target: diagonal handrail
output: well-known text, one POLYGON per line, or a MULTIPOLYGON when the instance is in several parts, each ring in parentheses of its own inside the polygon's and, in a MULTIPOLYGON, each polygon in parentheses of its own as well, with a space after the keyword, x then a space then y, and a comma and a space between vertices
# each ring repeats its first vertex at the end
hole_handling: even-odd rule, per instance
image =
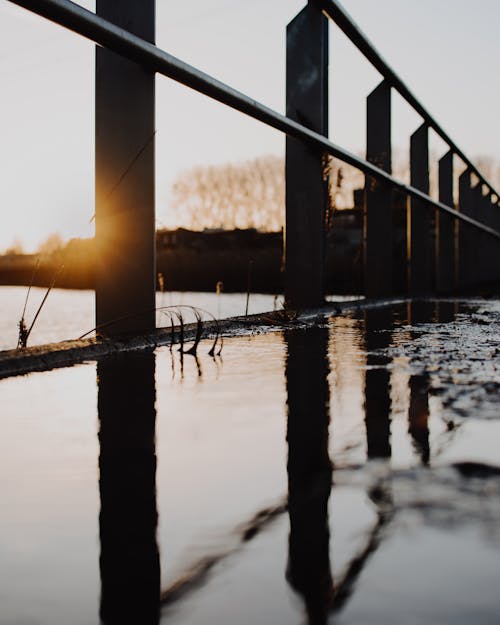
POLYGON ((194 67, 148 42, 69 0, 10 0, 10 1, 75 32, 140 64, 149 70, 170 78, 293 137, 305 142, 314 148, 329 154, 403 193, 408 196, 423 201, 428 208, 436 208, 464 222, 499 240, 500 232, 438 201, 413 186, 404 183, 378 167, 333 143, 327 138, 292 120, 194 67))
POLYGON ((433 129, 456 155, 460 158, 470 171, 474 173, 482 184, 486 185, 491 193, 497 197, 497 205, 500 201, 500 194, 494 187, 481 173, 472 162, 443 129, 380 54, 364 33, 360 29, 348 13, 337 0, 313 0, 316 6, 339 27, 350 40, 373 66, 384 78, 390 86, 394 88, 421 117, 428 126, 433 129))

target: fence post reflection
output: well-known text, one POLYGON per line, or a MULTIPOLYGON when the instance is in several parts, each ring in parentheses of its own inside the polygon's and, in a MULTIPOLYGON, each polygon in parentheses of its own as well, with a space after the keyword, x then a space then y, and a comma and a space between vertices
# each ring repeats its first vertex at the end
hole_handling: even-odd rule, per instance
POLYGON ((409 425, 408 431, 412 438, 415 449, 420 456, 423 464, 428 465, 430 457, 429 430, 428 424, 429 416, 428 389, 429 383, 428 376, 424 374, 422 375, 413 375, 410 379, 410 400, 408 418, 409 425))
POLYGON ((290 523, 289 552, 287 579, 292 587, 303 597, 310 624, 318 625, 325 623, 333 592, 329 553, 328 503, 332 480, 332 468, 328 451, 329 405, 328 366, 328 329, 314 327, 306 332, 292 331, 286 333, 287 354, 286 371, 288 418, 287 430, 288 452, 288 506, 290 523))
MULTIPOLYGON (((428 465, 430 458, 429 429, 428 425, 429 417, 429 404, 428 399, 429 377, 427 373, 412 375, 409 382, 410 392, 408 415, 408 432, 412 438, 414 447, 424 465, 428 465)), ((431 302, 419 301, 410 303, 408 322, 414 325, 431 323, 435 320, 444 321, 443 315, 450 315, 450 310, 445 306, 441 307, 431 302)), ((412 332, 412 339, 419 335, 412 332)))
POLYGON ((448 302, 446 301, 442 301, 437 303, 436 310, 436 321, 440 323, 448 323, 454 321, 455 318, 458 312, 458 303, 452 301, 448 302))
POLYGON ((391 360, 388 356, 372 353, 373 351, 386 348, 390 345, 391 336, 388 330, 392 324, 392 310, 384 307, 365 311, 365 344, 367 355, 367 366, 365 380, 365 418, 367 442, 367 455, 369 459, 378 458, 391 458, 390 432, 391 420, 390 372, 387 367, 391 360))
POLYGON ((105 625, 136 623, 147 625, 158 624, 159 618, 160 568, 156 534, 157 518, 155 481, 156 467, 155 442, 155 357, 153 351, 121 352, 98 362, 98 409, 100 426, 99 435, 100 449, 99 464, 100 474, 99 483, 101 506, 99 521, 101 546, 100 560, 101 586, 100 616, 105 625))

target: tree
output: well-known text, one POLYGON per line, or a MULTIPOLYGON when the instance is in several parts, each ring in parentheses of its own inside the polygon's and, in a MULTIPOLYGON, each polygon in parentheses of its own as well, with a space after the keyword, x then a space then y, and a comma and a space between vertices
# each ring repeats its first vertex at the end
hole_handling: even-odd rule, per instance
POLYGON ((284 204, 285 188, 283 159, 276 156, 264 156, 249 161, 208 166, 198 166, 181 173, 174 182, 172 190, 173 197, 171 206, 175 213, 176 222, 180 225, 195 229, 212 228, 253 228, 272 231, 281 230, 284 219, 284 204))
POLYGON ((5 255, 20 255, 24 254, 24 246, 20 238, 16 236, 12 243, 4 252, 5 255))
MULTIPOLYGON (((171 206, 176 223, 180 226, 201 230, 205 228, 254 228, 265 231, 278 231, 282 229, 285 219, 285 163, 282 157, 269 155, 238 163, 195 167, 179 174, 173 185, 171 206)), ((354 191, 365 187, 365 177, 362 172, 332 157, 326 157, 323 166, 324 179, 328 179, 329 203, 326 221, 328 230, 332 225, 334 211, 352 208, 354 191)), ((406 183, 410 183, 409 164, 409 152, 393 149, 393 176, 406 183)), ((483 157, 477 159, 479 167, 495 186, 500 186, 500 167, 496 161, 483 157)), ((437 198, 438 188, 437 154, 431 153, 430 158, 430 192, 432 197, 437 198)))
POLYGON ((56 232, 51 234, 40 244, 38 248, 37 253, 41 255, 49 255, 58 252, 63 248, 64 242, 60 234, 56 232))

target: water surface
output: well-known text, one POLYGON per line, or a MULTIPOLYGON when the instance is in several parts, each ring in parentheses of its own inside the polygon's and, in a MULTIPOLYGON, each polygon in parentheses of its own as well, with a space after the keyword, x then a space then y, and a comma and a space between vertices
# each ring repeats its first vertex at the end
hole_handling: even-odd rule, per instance
POLYGON ((92 364, 0 380, 1 413, 0 480, 2 514, 0 518, 0 624, 125 623, 203 624, 246 623, 494 623, 498 612, 500 480, 497 449, 500 421, 495 414, 497 355, 475 360, 468 345, 487 351, 494 342, 500 307, 494 303, 463 307, 395 308, 334 317, 307 328, 301 325, 251 336, 227 337, 220 359, 207 355, 210 343, 202 342, 197 359, 169 347, 110 356, 92 364))
MULTIPOLYGON (((54 289, 50 293, 36 321, 29 339, 29 345, 35 345, 75 339, 95 328, 95 291, 87 290, 54 289)), ((194 306, 206 311, 205 319, 214 316, 219 319, 244 315, 246 311, 247 295, 242 293, 222 293, 218 295, 214 293, 190 292, 157 292, 156 297, 157 308, 169 306, 194 306)), ((1 286, 0 291, 0 350, 16 348, 18 336, 18 324, 21 317, 28 289, 24 287, 9 287, 1 286)), ((251 294, 248 303, 248 315, 272 310, 281 305, 282 298, 276 298, 271 295, 251 294)), ((35 287, 31 289, 25 316, 25 321, 29 327, 48 289, 35 287)), ((157 314, 157 327, 170 326, 170 319, 160 310, 157 314)), ((185 307, 182 312, 188 322, 195 319, 185 307)))

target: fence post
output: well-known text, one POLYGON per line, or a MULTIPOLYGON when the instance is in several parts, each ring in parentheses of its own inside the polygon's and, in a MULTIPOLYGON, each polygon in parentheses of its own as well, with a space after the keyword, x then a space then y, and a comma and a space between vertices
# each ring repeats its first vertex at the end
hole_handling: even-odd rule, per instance
MULTIPOLYGON (((472 282, 472 248, 473 242, 472 227, 462 222, 459 222, 458 235, 458 283, 461 289, 469 287, 472 282)), ((467 169, 459 176, 459 211, 465 215, 472 216, 473 211, 471 199, 471 172, 467 169)))
MULTIPOLYGON (((392 203, 392 192, 390 187, 366 175, 363 229, 364 233, 364 289, 366 297, 378 297, 390 295, 393 291, 393 259, 394 253, 392 203)), ((384 80, 367 98, 367 160, 390 174, 392 171, 391 134, 391 86, 384 80)))
MULTIPOLYGON (((495 240, 485 233, 484 238, 484 275, 483 277, 485 282, 491 282, 493 279, 493 271, 495 252, 495 240)), ((486 195, 481 194, 482 196, 482 207, 483 223, 489 227, 494 228, 492 216, 491 191, 488 187, 486 195)))
MULTIPOLYGON (((95 213, 97 258, 96 269, 96 326, 107 324, 119 318, 123 320, 103 327, 101 333, 110 336, 136 331, 149 331, 155 329, 155 206, 154 169, 155 77, 153 73, 105 48, 96 47, 95 151, 96 201, 95 213)), ((153 43, 155 28, 155 0, 96 0, 96 14, 153 43)))
MULTIPOLYGON (((490 198, 491 199, 490 210, 491 219, 490 224, 492 228, 500 232, 500 207, 498 201, 498 197, 495 195, 491 195, 490 198), (492 200, 494 196, 495 201, 492 200)), ((500 268, 497 260, 500 254, 500 241, 495 239, 492 243, 492 263, 491 272, 493 281, 496 281, 500 279, 500 268)))
MULTIPOLYGON (((455 287, 455 220, 451 215, 447 215, 438 209, 436 211, 436 288, 439 293, 450 293, 455 287)), ((449 151, 439 160, 439 201, 454 209, 453 186, 453 152, 449 151)))
MULTIPOLYGON (((325 224, 328 198, 327 181, 323 178, 323 156, 297 139, 286 137, 286 216, 285 239, 285 299, 290 306, 298 308, 320 305, 324 299, 325 224)), ((286 112, 288 117, 323 135, 328 136, 328 20, 313 3, 309 3, 287 26, 286 112)))
MULTIPOLYGON (((487 273, 488 281, 495 281, 497 276, 496 261, 496 254, 499 248, 498 245, 498 241, 489 236, 487 238, 488 243, 487 248, 487 273)), ((495 216, 495 209, 497 209, 496 205, 492 201, 492 191, 488 187, 488 191, 485 200, 486 221, 487 225, 493 229, 496 229, 495 216)))
MULTIPOLYGON (((487 246, 489 242, 489 237, 484 233, 478 231, 476 236, 475 259, 474 265, 477 273, 477 278, 476 283, 481 284, 487 281, 486 273, 487 251, 487 246)), ((483 194, 483 185, 479 182, 472 190, 473 196, 474 210, 475 218, 479 221, 484 224, 487 218, 483 194)))
MULTIPOLYGON (((433 287, 433 270, 435 266, 434 258, 433 219, 433 214, 422 200, 410 199, 410 241, 409 249, 410 253, 409 272, 409 293, 413 295, 429 294, 433 287)), ((411 135, 410 152, 410 163, 411 185, 429 195, 429 161, 428 128, 424 123, 411 135)))

